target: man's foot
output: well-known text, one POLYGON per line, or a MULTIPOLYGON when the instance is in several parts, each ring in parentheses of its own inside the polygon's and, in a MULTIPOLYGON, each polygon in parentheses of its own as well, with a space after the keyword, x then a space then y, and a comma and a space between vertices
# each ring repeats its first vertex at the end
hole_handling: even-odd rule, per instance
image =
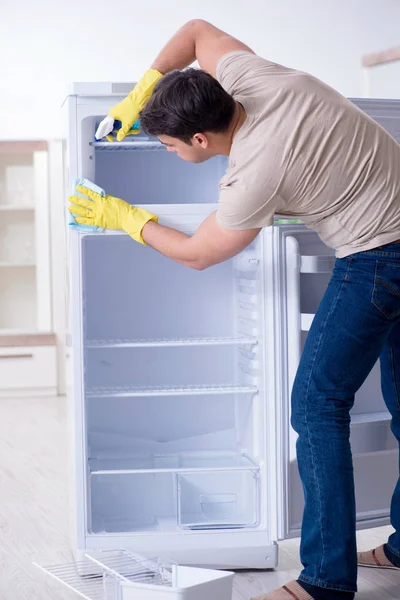
POLYGON ((292 581, 278 589, 266 594, 252 599, 253 600, 314 600, 312 596, 296 581, 292 581))
POLYGON ((400 568, 393 564, 387 557, 384 550, 384 544, 375 549, 358 553, 358 565, 364 567, 386 569, 400 570, 400 568))

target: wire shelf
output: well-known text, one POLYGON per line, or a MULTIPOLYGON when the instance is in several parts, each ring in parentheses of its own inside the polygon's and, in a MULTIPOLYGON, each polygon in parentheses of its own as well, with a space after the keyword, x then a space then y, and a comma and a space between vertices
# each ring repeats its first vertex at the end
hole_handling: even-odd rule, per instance
POLYGON ((45 566, 35 565, 47 574, 86 600, 118 600, 120 596, 120 582, 141 583, 166 587, 172 587, 173 580, 172 571, 172 565, 164 566, 156 559, 143 559, 129 554, 123 551, 112 551, 103 553, 99 560, 87 554, 85 560, 67 564, 45 566))
POLYGON ((105 152, 114 152, 133 151, 137 150, 144 151, 166 151, 166 147, 160 142, 156 141, 148 141, 142 140, 144 141, 120 142, 91 142, 90 146, 94 148, 97 153, 98 151, 105 152))
POLYGON ((103 556, 99 560, 87 554, 87 558, 93 563, 110 574, 125 581, 155 585, 160 585, 171 588, 173 579, 172 572, 172 563, 168 566, 163 565, 157 558, 151 559, 138 558, 124 551, 118 552, 105 552, 103 556))
POLYGON ((244 337, 223 338, 171 339, 167 338, 147 339, 111 339, 89 340, 85 343, 85 347, 89 349, 100 348, 119 348, 142 347, 162 347, 185 346, 239 346, 241 345, 252 346, 257 344, 257 339, 249 336, 244 338, 244 337))
POLYGON ((131 386, 114 386, 96 387, 88 388, 86 392, 87 398, 120 397, 149 397, 199 395, 230 394, 253 394, 257 393, 257 388, 253 386, 228 385, 220 386, 204 385, 206 386, 184 386, 178 387, 156 386, 145 386, 141 387, 131 386))

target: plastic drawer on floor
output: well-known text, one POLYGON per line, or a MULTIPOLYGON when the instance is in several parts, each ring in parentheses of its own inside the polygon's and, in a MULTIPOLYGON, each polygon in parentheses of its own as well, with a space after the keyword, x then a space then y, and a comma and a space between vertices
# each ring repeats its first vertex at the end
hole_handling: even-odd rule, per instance
POLYGON ((214 570, 188 567, 184 567, 170 563, 166 565, 155 559, 147 559, 129 554, 123 551, 110 551, 103 554, 99 561, 88 554, 86 560, 78 563, 40 567, 46 573, 86 600, 205 600, 231 600, 234 574, 230 572, 223 572, 214 570))
POLYGON ((235 471, 223 471, 203 472, 177 475, 178 487, 178 523, 181 528, 188 529, 207 529, 253 527, 257 526, 259 521, 259 479, 257 470, 239 470, 235 471))

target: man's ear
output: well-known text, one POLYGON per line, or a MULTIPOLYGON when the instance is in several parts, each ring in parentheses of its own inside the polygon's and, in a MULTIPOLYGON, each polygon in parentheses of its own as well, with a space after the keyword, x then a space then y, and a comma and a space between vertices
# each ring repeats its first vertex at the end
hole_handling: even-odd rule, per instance
POLYGON ((192 144, 197 147, 200 147, 204 149, 208 147, 209 143, 209 141, 205 133, 196 133, 192 138, 192 144))

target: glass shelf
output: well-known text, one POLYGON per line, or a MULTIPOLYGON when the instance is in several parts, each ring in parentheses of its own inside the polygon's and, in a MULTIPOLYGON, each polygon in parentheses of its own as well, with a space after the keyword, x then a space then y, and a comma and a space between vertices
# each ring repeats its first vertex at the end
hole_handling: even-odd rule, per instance
POLYGON ((90 469, 91 475, 125 474, 139 472, 180 472, 207 471, 248 470, 259 470, 259 468, 246 454, 198 453, 188 453, 184 454, 178 454, 161 456, 142 456, 131 458, 93 458, 89 459, 90 469))
POLYGON ((160 142, 156 141, 136 141, 132 142, 91 142, 90 146, 94 148, 96 152, 101 151, 101 152, 108 151, 113 152, 132 151, 136 150, 145 151, 166 151, 166 147, 160 142))
POLYGON ((171 339, 167 338, 151 339, 120 339, 98 340, 88 340, 85 344, 85 348, 89 349, 110 348, 152 347, 190 346, 239 346, 241 345, 252 346, 257 344, 257 339, 250 337, 237 337, 233 338, 215 338, 171 339))
POLYGON ((227 385, 215 386, 190 386, 172 387, 162 386, 146 387, 124 386, 114 386, 94 387, 87 389, 86 398, 119 397, 145 397, 155 396, 159 397, 164 396, 199 395, 220 394, 240 394, 257 393, 257 388, 253 386, 227 385))

